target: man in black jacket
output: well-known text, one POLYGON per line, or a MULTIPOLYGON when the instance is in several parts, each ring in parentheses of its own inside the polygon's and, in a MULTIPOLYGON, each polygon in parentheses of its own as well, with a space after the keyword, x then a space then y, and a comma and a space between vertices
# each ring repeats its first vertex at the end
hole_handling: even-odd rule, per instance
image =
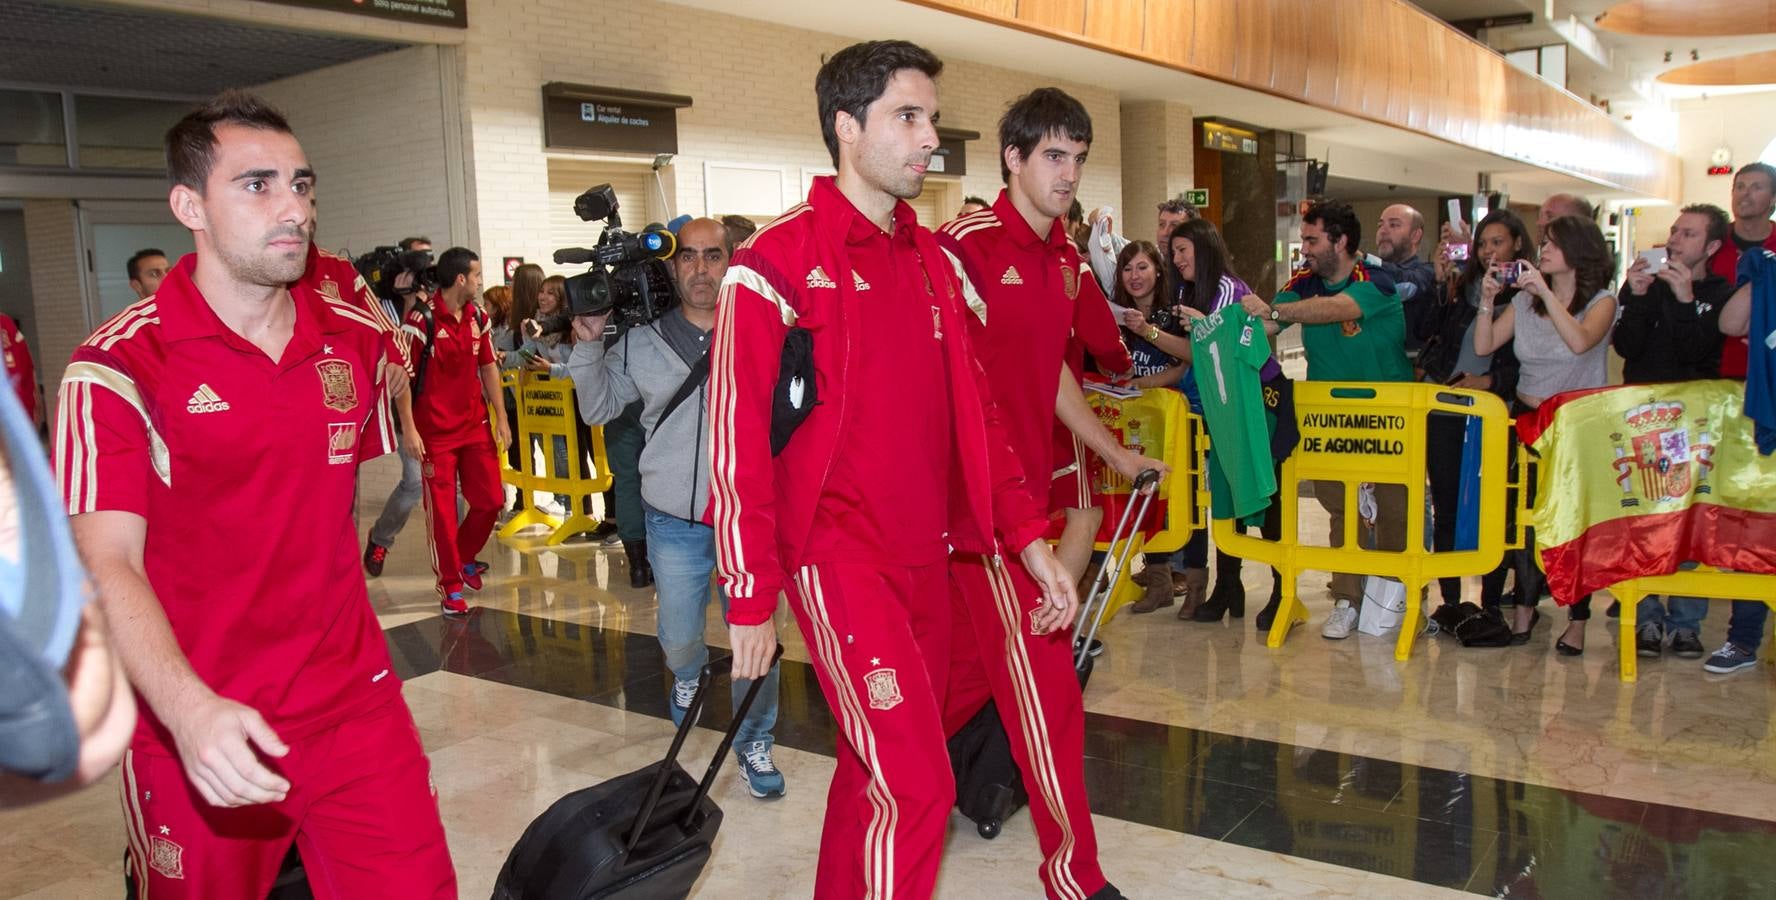
POLYGON ((1668 261, 1656 270, 1645 256, 1638 257, 1628 269, 1627 280, 1620 294, 1624 308, 1613 336, 1613 347, 1624 360, 1624 383, 1635 384, 1688 380, 1717 377, 1722 341, 1717 321, 1734 285, 1709 271, 1708 261, 1728 237, 1729 222, 1723 210, 1712 205, 1699 204, 1685 207, 1671 227, 1665 249, 1668 261))
MULTIPOLYGON (((1717 378, 1723 339, 1719 326, 1719 316, 1734 287, 1729 281, 1709 271, 1708 261, 1727 239, 1730 225, 1725 211, 1709 204, 1686 206, 1671 227, 1665 248, 1668 259, 1657 269, 1643 256, 1634 260, 1620 295, 1624 308, 1613 337, 1613 348, 1624 358, 1624 383, 1637 384, 1717 378)), ((1650 658, 1660 657, 1668 641, 1671 652, 1682 658, 1700 658, 1705 652, 1697 634, 1708 607, 1705 599, 1671 596, 1667 607, 1657 595, 1647 595, 1637 607, 1637 655, 1650 658)))

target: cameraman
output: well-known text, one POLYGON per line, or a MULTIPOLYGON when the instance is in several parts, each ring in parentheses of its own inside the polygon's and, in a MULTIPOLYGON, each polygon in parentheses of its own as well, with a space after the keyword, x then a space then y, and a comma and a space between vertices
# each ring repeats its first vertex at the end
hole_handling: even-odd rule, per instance
MULTIPOLYGON (((590 425, 610 422, 635 400, 642 401, 641 425, 646 439, 639 465, 648 553, 659 597, 658 636, 675 681, 669 706, 674 723, 681 722, 695 695, 698 673, 709 655, 703 639, 715 561, 714 529, 702 523, 709 496, 706 406, 707 353, 719 291, 732 249, 722 222, 702 217, 681 227, 674 262, 681 301, 655 322, 630 328, 607 349, 602 337, 609 314, 574 318, 577 339, 567 366, 576 387, 580 414, 590 425)), ((785 785, 772 760, 773 728, 778 705, 778 669, 773 665, 756 703, 735 736, 734 749, 751 794, 760 799, 783 796, 785 785)), ((750 683, 736 679, 731 690, 736 707, 750 683)))

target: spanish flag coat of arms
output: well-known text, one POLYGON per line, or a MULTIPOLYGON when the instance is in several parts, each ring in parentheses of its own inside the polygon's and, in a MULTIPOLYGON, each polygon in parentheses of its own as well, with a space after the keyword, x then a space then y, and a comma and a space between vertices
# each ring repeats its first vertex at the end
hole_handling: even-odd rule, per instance
POLYGON ((1535 539, 1552 594, 1561 605, 1630 578, 1670 574, 1689 561, 1742 572, 1776 574, 1776 458, 1759 455, 1754 439, 1754 422, 1744 414, 1744 386, 1732 381, 1716 380, 1604 388, 1558 395, 1516 422, 1520 436, 1540 460, 1536 488, 1535 539))

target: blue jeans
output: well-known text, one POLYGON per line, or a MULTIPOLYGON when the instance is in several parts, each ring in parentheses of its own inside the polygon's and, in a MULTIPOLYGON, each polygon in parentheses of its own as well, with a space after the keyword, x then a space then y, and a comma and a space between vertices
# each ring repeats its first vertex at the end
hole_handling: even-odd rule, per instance
POLYGON ((1708 612, 1708 601, 1700 598, 1673 596, 1668 597, 1668 608, 1658 595, 1647 595, 1638 603, 1636 615, 1639 624, 1660 623, 1668 633, 1682 631, 1698 633, 1703 619, 1708 612))
POLYGON ((1755 601, 1737 601, 1733 603, 1728 629, 1728 641, 1754 654, 1760 647, 1769 610, 1766 603, 1755 601))
MULTIPOLYGON (((704 637, 716 557, 713 528, 644 507, 648 558, 654 573, 659 602, 657 634, 669 669, 678 681, 695 682, 709 656, 704 637)), ((747 718, 737 731, 734 744, 737 749, 756 741, 775 743, 771 733, 777 716, 779 668, 773 665, 747 718)), ((739 679, 732 684, 732 709, 737 709, 751 681, 739 679)), ((728 597, 719 587, 724 615, 728 606, 728 597)))

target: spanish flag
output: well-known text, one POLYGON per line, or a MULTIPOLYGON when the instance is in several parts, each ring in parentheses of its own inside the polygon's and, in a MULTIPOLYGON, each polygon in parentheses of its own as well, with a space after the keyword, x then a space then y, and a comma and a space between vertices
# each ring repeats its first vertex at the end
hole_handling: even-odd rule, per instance
POLYGON ((1717 380, 1605 388, 1557 395, 1517 422, 1520 438, 1540 458, 1535 507, 1536 542, 1553 596, 1561 605, 1630 578, 1669 574, 1688 561, 1744 572, 1776 574, 1776 458, 1758 454, 1740 383, 1717 380))

